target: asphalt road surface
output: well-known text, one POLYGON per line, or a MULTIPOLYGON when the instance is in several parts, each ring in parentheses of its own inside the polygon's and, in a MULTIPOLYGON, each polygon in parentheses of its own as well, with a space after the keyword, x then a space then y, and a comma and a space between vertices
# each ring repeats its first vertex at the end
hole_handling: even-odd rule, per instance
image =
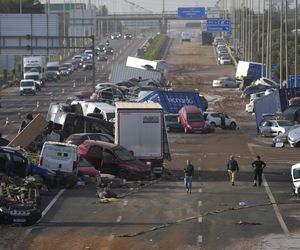
MULTIPOLYGON (((212 134, 192 134, 170 133, 169 137, 172 156, 172 160, 166 164, 170 174, 159 180, 141 185, 137 183, 127 183, 130 188, 114 189, 122 198, 105 204, 99 203, 94 185, 89 185, 55 192, 53 203, 45 202, 44 207, 50 204, 41 221, 37 225, 27 228, 0 228, 6 245, 15 249, 177 249, 297 249, 299 245, 298 229, 300 225, 299 198, 292 196, 290 169, 291 165, 299 160, 298 148, 270 148, 271 138, 262 138, 256 134, 254 117, 244 111, 246 101, 240 98, 239 89, 215 89, 211 87, 212 80, 220 76, 229 75, 234 76, 234 66, 225 66, 217 65, 213 48, 209 46, 202 46, 199 37, 195 36, 190 43, 181 43, 179 38, 174 41, 167 59, 171 66, 170 79, 175 90, 192 90, 196 88, 210 100, 208 109, 223 111, 237 119, 239 129, 234 131, 218 129, 212 134), (250 164, 258 153, 267 164, 262 187, 253 187, 253 173, 250 164), (183 169, 186 159, 191 159, 196 171, 193 181, 193 194, 186 194, 183 182, 183 169), (226 164, 230 155, 235 155, 240 166, 235 187, 230 185, 226 170, 226 164), (9 241, 9 233, 14 233, 15 239, 13 243, 9 241)), ((72 90, 70 78, 68 87, 72 90)), ((58 94, 60 86, 56 86, 58 94)))

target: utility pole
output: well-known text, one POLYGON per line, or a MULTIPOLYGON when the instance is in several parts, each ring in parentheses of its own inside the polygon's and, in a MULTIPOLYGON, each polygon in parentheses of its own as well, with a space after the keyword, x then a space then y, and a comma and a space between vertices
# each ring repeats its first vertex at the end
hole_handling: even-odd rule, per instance
POLYGON ((288 47, 287 49, 288 45, 287 43, 288 41, 288 37, 287 32, 288 34, 287 25, 287 14, 288 4, 287 0, 285 0, 285 53, 286 69, 286 84, 287 86, 285 87, 289 88, 290 87, 289 83, 288 70, 288 47))
POLYGON ((280 79, 279 84, 280 82, 280 88, 282 88, 282 55, 283 39, 283 0, 281 0, 280 17, 280 79))
POLYGON ((269 33, 270 31, 269 36, 269 78, 273 77, 272 76, 272 5, 273 7, 272 1, 274 0, 269 0, 269 8, 270 14, 269 19, 270 17, 269 26, 269 33))
POLYGON ((258 1, 258 12, 257 25, 258 29, 257 42, 257 51, 260 52, 260 0, 256 0, 258 1))
POLYGON ((265 71, 264 62, 264 55, 265 51, 264 49, 265 43, 264 39, 265 35, 265 0, 263 0, 263 8, 262 23, 262 58, 261 56, 262 69, 261 71, 262 77, 265 76, 264 71, 265 71))
POLYGON ((298 3, 298 0, 295 0, 295 54, 294 64, 295 66, 294 71, 295 77, 294 75, 295 79, 294 86, 295 89, 298 85, 298 81, 297 81, 298 76, 297 71, 297 58, 298 48, 297 50, 298 42, 298 36, 297 25, 298 5, 297 7, 298 3))

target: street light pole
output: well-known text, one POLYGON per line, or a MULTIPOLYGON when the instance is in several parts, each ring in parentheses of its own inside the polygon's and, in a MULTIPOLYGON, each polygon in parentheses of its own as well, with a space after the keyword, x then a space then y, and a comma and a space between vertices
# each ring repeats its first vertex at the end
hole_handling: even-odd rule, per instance
POLYGON ((297 22, 298 6, 297 7, 298 3, 298 0, 295 0, 295 52, 294 67, 295 65, 294 71, 295 77, 294 75, 295 79, 294 86, 296 88, 298 84, 296 83, 298 82, 297 79, 297 56, 298 48, 297 50, 298 43, 298 39, 297 22))
POLYGON ((22 0, 20 0, 19 4, 20 10, 20 14, 22 14, 22 0))

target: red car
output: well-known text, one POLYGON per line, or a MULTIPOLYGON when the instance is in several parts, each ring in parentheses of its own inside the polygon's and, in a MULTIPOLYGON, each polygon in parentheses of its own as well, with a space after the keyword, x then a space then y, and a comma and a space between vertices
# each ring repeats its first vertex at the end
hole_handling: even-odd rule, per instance
POLYGON ((203 114, 198 107, 191 105, 187 105, 182 107, 179 111, 179 120, 183 128, 185 133, 192 133, 197 132, 204 133, 211 132, 211 127, 207 124, 203 115, 203 114))
POLYGON ((115 144, 99 141, 86 140, 83 143, 79 145, 78 150, 80 156, 86 159, 93 164, 94 167, 99 170, 103 173, 110 174, 126 179, 151 179, 151 167, 144 163, 136 159, 128 150, 121 146, 115 144))
POLYGON ((100 171, 95 168, 89 161, 84 158, 80 157, 78 164, 78 174, 81 175, 86 175, 92 177, 99 177, 100 175, 100 171))

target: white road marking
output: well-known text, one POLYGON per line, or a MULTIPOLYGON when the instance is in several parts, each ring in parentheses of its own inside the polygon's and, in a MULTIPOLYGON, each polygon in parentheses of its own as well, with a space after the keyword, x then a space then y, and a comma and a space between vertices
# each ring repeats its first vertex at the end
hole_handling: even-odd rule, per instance
POLYGON ((120 222, 122 220, 122 216, 118 216, 116 222, 120 222))
POLYGON ((198 206, 199 208, 202 207, 202 201, 198 201, 198 206))
POLYGON ((64 193, 65 189, 61 189, 58 193, 52 200, 44 210, 43 210, 41 218, 42 219, 47 213, 59 198, 63 193, 64 193))
POLYGON ((128 205, 128 200, 124 200, 123 205, 126 206, 128 205))
POLYGON ((198 216, 198 222, 201 223, 202 223, 203 220, 201 215, 199 218, 198 216))
MULTIPOLYGON (((276 201, 270 189, 264 174, 262 175, 263 183, 263 184, 265 188, 269 198, 272 203, 272 206, 274 210, 275 214, 282 229, 285 234, 289 234, 289 231, 286 224, 285 223, 282 216, 276 203, 276 201)), ((255 153, 252 147, 255 147, 255 145, 249 143, 248 146, 248 147, 250 151, 252 156, 255 156, 255 153)))
POLYGON ((198 190, 199 193, 202 193, 202 189, 200 187, 198 190))
POLYGON ((202 235, 199 235, 197 238, 197 242, 200 243, 204 242, 203 241, 203 239, 202 235))
POLYGON ((289 234, 289 231, 280 212, 277 203, 276 205, 276 201, 271 191, 264 175, 263 173, 262 177, 263 181, 263 184, 265 188, 269 198, 272 203, 273 208, 279 222, 282 229, 285 234, 289 234))

